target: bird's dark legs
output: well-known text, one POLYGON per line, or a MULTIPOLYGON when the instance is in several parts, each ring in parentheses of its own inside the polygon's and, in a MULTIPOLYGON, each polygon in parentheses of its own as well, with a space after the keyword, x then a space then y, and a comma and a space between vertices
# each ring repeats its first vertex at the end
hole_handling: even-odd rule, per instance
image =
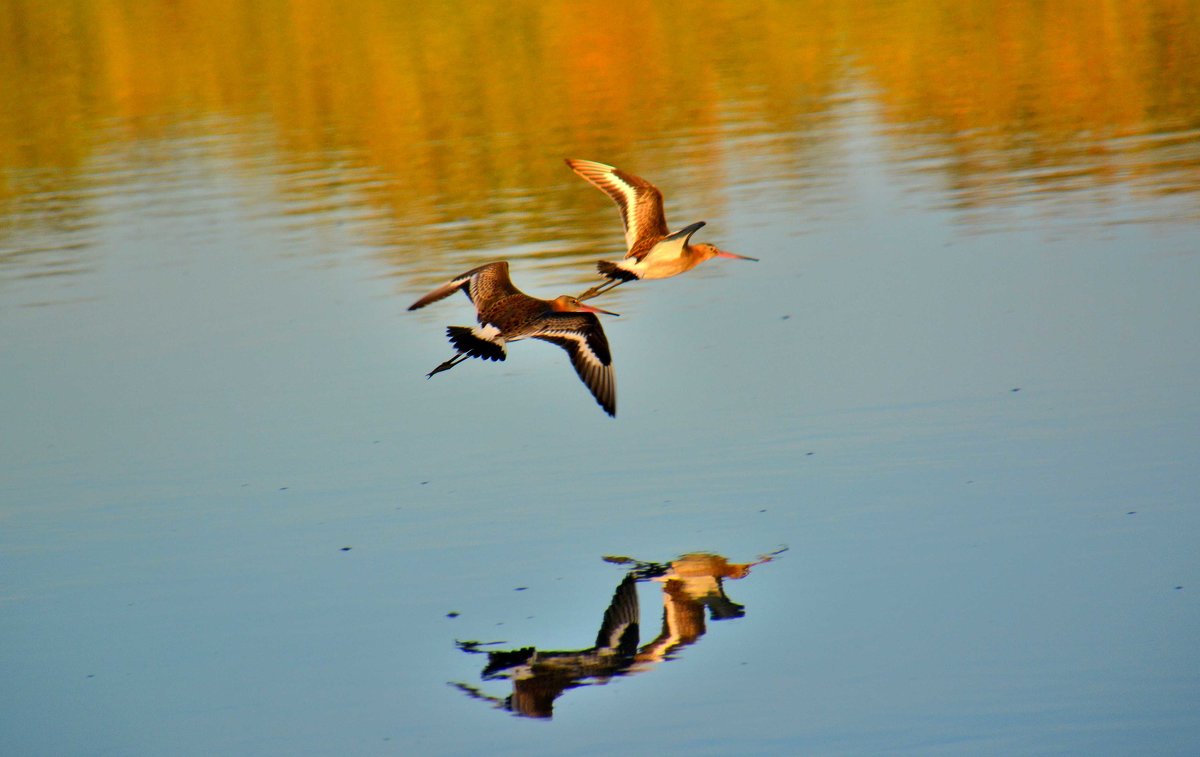
POLYGON ((625 282, 625 279, 610 279, 604 283, 594 286, 578 296, 576 299, 583 301, 590 299, 607 292, 625 282))
POLYGON ((470 356, 466 353, 459 352, 456 355, 440 364, 429 373, 427 375, 427 379, 438 373, 448 370, 452 368, 470 356))
POLYGON ((471 698, 487 702, 499 709, 506 709, 506 701, 501 698, 488 695, 476 688, 460 682, 449 682, 450 685, 459 690, 471 698))

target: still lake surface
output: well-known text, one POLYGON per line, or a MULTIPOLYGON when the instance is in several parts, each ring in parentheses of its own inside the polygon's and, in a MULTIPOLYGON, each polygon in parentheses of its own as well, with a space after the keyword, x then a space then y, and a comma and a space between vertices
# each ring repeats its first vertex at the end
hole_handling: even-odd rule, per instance
POLYGON ((893 2, 514 4, 147 2, 27 2, 0 8, 0 637, 0 752, 17 755, 302 754, 1195 754, 1200 732, 1200 15, 1194 2, 893 2), (411 301, 469 267, 505 258, 522 289, 543 298, 582 291, 623 245, 615 206, 561 163, 565 156, 607 161, 659 184, 672 228, 706 219, 697 237, 762 261, 715 260, 678 279, 629 283, 596 302, 623 315, 603 320, 617 368, 618 417, 604 416, 553 345, 520 341, 502 364, 472 361, 427 381, 424 374, 451 354, 443 327, 473 321, 461 295, 409 314, 411 301), (597 635, 630 610, 638 602, 638 638, 596 651, 597 635))

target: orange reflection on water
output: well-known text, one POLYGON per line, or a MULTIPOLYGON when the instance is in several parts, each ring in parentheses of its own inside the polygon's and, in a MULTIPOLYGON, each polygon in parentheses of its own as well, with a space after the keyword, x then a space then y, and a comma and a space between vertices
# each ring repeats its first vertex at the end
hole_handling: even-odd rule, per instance
POLYGON ((967 0, 744 2, 624 1, 599 5, 527 0, 498 4, 239 0, 12 0, 0 16, 0 76, 6 104, 0 115, 0 227, 7 238, 0 261, 21 267, 22 234, 87 214, 88 193, 162 161, 161 151, 129 148, 156 140, 195 139, 248 176, 274 169, 272 188, 314 224, 332 204, 356 203, 383 247, 408 268, 441 272, 492 257, 485 249, 519 245, 527 258, 593 260, 599 246, 620 249, 606 207, 573 184, 559 159, 579 154, 652 174, 701 218, 720 218, 728 166, 763 157, 771 176, 799 194, 822 169, 837 131, 829 126, 843 92, 877 101, 901 162, 931 156, 961 206, 1122 183, 1153 193, 1194 193, 1200 183, 1200 8, 1187 0, 1113 0, 1103 3, 967 0), (116 171, 102 159, 114 153, 133 162, 116 171))
POLYGON ((852 26, 858 51, 887 120, 901 139, 948 157, 944 167, 962 205, 979 205, 1030 192, 1067 190, 1124 182, 1153 193, 1197 190, 1200 178, 1200 6, 1188 1, 1079 3, 1075 2, 908 2, 863 4, 864 23, 852 26))

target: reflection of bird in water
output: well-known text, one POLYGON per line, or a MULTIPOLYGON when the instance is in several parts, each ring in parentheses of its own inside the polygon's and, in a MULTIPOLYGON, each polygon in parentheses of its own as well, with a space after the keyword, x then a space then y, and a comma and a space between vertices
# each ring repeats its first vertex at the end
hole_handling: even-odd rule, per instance
POLYGON ((408 310, 415 310, 462 290, 476 307, 479 327, 449 326, 446 333, 457 353, 431 371, 428 377, 451 368, 469 357, 503 361, 506 356, 505 343, 527 338, 536 338, 556 344, 568 352, 575 370, 603 409, 610 415, 615 416, 616 395, 615 376, 608 343, 596 313, 617 314, 580 303, 578 299, 564 295, 550 301, 534 298, 520 291, 510 280, 508 262, 500 261, 481 266, 458 276, 422 297, 410 306, 408 310))
POLYGON ((684 555, 667 564, 645 562, 623 557, 605 557, 607 561, 619 564, 634 564, 631 574, 663 583, 663 621, 659 636, 640 649, 637 657, 638 667, 665 659, 674 652, 697 641, 706 631, 705 610, 714 621, 738 618, 745 616, 745 606, 733 602, 725 593, 723 579, 743 579, 754 566, 771 561, 785 550, 780 549, 751 563, 732 563, 722 556, 709 553, 693 553, 684 555))
POLYGON ((674 233, 670 232, 666 223, 661 192, 649 181, 604 164, 585 160, 567 159, 566 163, 579 175, 609 195, 618 204, 625 230, 627 253, 623 260, 616 262, 601 261, 597 265, 599 272, 610 280, 581 294, 579 299, 588 299, 630 280, 667 278, 685 272, 714 257, 752 260, 756 259, 722 250, 711 244, 689 245, 689 238, 706 223, 696 222, 674 233))
MULTIPOLYGON (((450 684, 473 697, 525 717, 551 717, 554 700, 567 689, 592 684, 604 684, 614 677, 648 671, 675 651, 697 641, 705 632, 705 607, 714 621, 742 617, 745 609, 725 596, 722 579, 746 577, 751 567, 769 561, 785 550, 781 549, 750 564, 733 564, 717 554, 699 553, 685 555, 670 563, 649 563, 625 557, 605 557, 608 562, 633 565, 616 590, 604 617, 594 648, 576 652, 541 652, 532 647, 487 652, 488 660, 482 674, 483 680, 510 679, 514 692, 506 698, 492 697, 465 683, 450 684), (638 644, 638 602, 635 585, 638 580, 654 580, 663 583, 663 626, 659 637, 639 649, 638 644)), ((457 642, 458 647, 469 653, 483 653, 480 642, 457 642)))
MULTIPOLYGON (((496 706, 526 717, 548 718, 553 715, 553 701, 567 689, 591 683, 605 683, 609 678, 624 674, 631 664, 637 651, 639 608, 634 575, 627 575, 618 587, 604 615, 595 645, 590 649, 579 651, 539 651, 532 647, 508 651, 490 652, 482 676, 484 680, 506 678, 512 681, 513 694, 503 700, 488 696, 473 687, 460 683, 451 684, 473 697, 492 702, 496 706)), ((460 642, 459 647, 470 652, 478 652, 478 644, 460 642)))

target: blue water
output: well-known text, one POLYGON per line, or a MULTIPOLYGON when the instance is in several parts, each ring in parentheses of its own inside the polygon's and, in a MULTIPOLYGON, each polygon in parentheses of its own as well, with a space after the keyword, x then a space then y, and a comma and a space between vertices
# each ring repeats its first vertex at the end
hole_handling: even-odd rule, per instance
MULTIPOLYGON (((273 191, 283 169, 232 161, 221 142, 165 144, 171 171, 118 173, 122 155, 96 160, 88 226, 67 234, 83 262, 55 275, 10 268, 0 287, 0 678, 0 737, 5 754, 1189 754, 1200 741, 1200 557, 1200 398, 1200 232, 1193 195, 1019 198, 966 210, 921 155, 904 153, 864 102, 854 98, 828 126, 831 154, 817 183, 730 148, 722 206, 701 234, 762 262, 714 261, 683 278, 626 285, 600 303, 623 314, 604 320, 618 375, 618 418, 604 416, 553 345, 521 341, 502 365, 472 361, 427 381, 424 374, 451 354, 443 326, 471 323, 471 305, 460 296, 411 314, 405 308, 432 285, 487 259, 510 259, 516 284, 545 298, 586 287, 589 261, 618 251, 615 210, 597 201, 594 214, 612 223, 612 237, 587 247, 564 229, 561 258, 544 246, 451 251, 431 262, 380 241, 380 218, 347 196, 325 208, 300 210, 273 191), (746 615, 713 623, 694 644, 645 671, 565 691, 549 723, 512 716, 447 684, 463 681, 501 699, 509 683, 479 680, 484 660, 455 648, 463 639, 567 651, 589 647, 624 569, 601 559, 616 554, 659 563, 702 550, 744 563, 785 546, 787 552, 723 587, 746 615)), ((659 632, 660 586, 641 583, 642 645, 659 632)), ((668 216, 682 226, 699 190, 671 187, 668 216)), ((593 190, 564 169, 563 187, 509 187, 516 196, 593 190)), ((629 166, 654 178, 669 165, 629 166)))

